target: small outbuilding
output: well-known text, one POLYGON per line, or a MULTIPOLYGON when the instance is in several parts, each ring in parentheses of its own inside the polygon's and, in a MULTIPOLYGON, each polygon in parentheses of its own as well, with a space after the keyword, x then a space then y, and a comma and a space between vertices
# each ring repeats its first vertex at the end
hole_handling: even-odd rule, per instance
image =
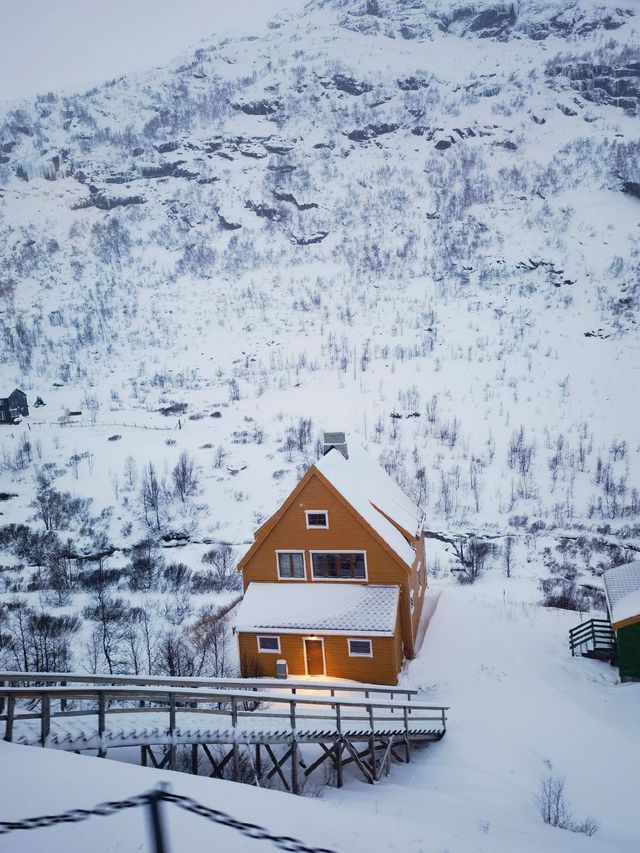
POLYGON ((27 397, 25 393, 19 389, 15 389, 7 398, 0 398, 0 423, 8 424, 12 424, 16 418, 29 415, 29 411, 27 403, 27 397))
POLYGON ((611 626, 616 636, 616 657, 621 681, 640 681, 640 560, 606 570, 603 574, 607 604, 611 626))

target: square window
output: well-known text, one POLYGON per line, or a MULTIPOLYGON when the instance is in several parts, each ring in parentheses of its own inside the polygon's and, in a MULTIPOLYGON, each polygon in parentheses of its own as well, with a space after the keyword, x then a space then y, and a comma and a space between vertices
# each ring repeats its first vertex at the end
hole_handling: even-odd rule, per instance
POLYGON ((259 652, 276 653, 280 653, 280 638, 277 636, 258 636, 258 646, 259 652))
POLYGON ((305 514, 307 528, 313 528, 328 529, 328 513, 325 511, 306 511, 305 514))
POLYGON ((305 575, 304 560, 303 552, 277 552, 278 568, 278 575, 280 579, 304 579, 305 575))
POLYGON ((348 641, 349 657, 356 657, 361 656, 364 657, 372 657, 372 644, 371 640, 349 639, 348 641))

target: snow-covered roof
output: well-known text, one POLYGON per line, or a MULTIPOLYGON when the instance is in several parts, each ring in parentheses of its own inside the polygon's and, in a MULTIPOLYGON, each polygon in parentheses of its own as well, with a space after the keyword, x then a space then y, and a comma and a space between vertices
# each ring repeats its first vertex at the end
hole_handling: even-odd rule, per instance
POLYGON ((236 630, 240 632, 276 630, 283 633, 313 632, 362 634, 377 636, 392 636, 394 631, 399 597, 399 587, 392 585, 364 585, 348 583, 258 583, 252 582, 249 586, 239 607, 236 622, 236 630))
POLYGON ((617 627, 624 623, 640 621, 640 560, 609 569, 603 575, 607 599, 613 627, 617 627))
POLYGON ((409 567, 413 564, 415 553, 404 537, 385 515, 412 536, 417 535, 421 526, 423 514, 417 506, 370 455, 360 447, 349 443, 347 460, 338 449, 332 449, 315 463, 315 467, 371 526, 409 567))

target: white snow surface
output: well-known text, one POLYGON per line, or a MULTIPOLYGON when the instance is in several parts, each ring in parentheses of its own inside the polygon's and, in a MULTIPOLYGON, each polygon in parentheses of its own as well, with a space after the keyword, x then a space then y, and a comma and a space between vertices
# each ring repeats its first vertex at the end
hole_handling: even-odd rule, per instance
POLYGON ((393 585, 385 585, 321 582, 310 583, 302 582, 250 583, 236 613, 236 631, 272 630, 277 629, 286 632, 295 632, 300 630, 362 634, 374 636, 389 636, 393 634, 397 613, 400 587, 393 585))
MULTIPOLYGON (((170 780, 174 792, 193 796, 202 803, 314 844, 342 851, 410 851, 414 853, 538 853, 630 853, 637 849, 638 835, 635 778, 637 771, 637 723, 640 712, 640 684, 618 685, 614 670, 601 662, 569 656, 565 637, 576 615, 555 610, 542 610, 531 602, 532 583, 525 577, 513 578, 506 593, 503 577, 485 577, 475 588, 444 586, 419 658, 407 665, 402 685, 422 688, 421 698, 450 705, 447 734, 441 742, 413 752, 411 765, 393 764, 390 775, 373 788, 348 773, 344 789, 324 788, 319 801, 222 782, 31 747, 0 743, 0 762, 11 780, 0 801, 1 821, 89 806, 106 799, 118 799, 149 789, 160 780, 170 780), (600 831, 592 838, 543 825, 532 799, 550 764, 554 773, 565 775, 567 797, 577 818, 592 816, 600 822, 600 831)), ((16 853, 37 849, 111 851, 144 849, 141 814, 128 812, 99 824, 82 824, 4 836, 1 850, 16 853)), ((241 838, 172 809, 167 815, 176 851, 188 842, 190 851, 208 850, 215 840, 229 850, 251 850, 241 838)), ((109 756, 121 757, 127 750, 111 750, 109 756)))
POLYGON ((413 535, 417 534, 423 516, 416 505, 386 473, 378 463, 360 447, 350 445, 348 460, 335 447, 316 462, 315 467, 323 474, 351 505, 409 567, 413 564, 415 553, 405 538, 398 530, 379 510, 394 519, 404 530, 413 535))
POLYGON ((607 570, 603 575, 605 589, 613 626, 623 621, 640 615, 640 561, 635 561, 630 563, 617 566, 607 570))

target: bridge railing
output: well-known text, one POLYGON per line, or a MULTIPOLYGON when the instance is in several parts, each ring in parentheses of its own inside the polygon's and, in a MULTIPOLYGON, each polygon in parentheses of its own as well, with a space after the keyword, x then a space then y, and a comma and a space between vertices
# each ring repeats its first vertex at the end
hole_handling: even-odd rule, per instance
POLYGON ((165 686, 174 688, 197 688, 254 691, 275 690, 288 692, 294 695, 301 691, 327 693, 331 696, 345 693, 368 696, 389 695, 390 700, 396 697, 404 697, 408 700, 418 695, 419 690, 394 686, 324 681, 311 681, 299 679, 285 679, 205 678, 133 675, 101 675, 91 674, 0 671, 0 686, 16 684, 23 685, 57 685, 64 686, 75 685, 118 686, 165 686))
POLYGON ((293 736, 302 721, 329 721, 339 734, 345 722, 367 721, 372 732, 391 723, 404 729, 407 736, 419 723, 433 723, 445 730, 447 707, 428 705, 421 702, 377 699, 362 695, 358 697, 307 696, 263 691, 248 694, 245 690, 174 688, 170 690, 156 686, 46 686, 26 687, 0 687, 0 697, 6 701, 6 712, 0 715, 0 721, 5 723, 5 740, 13 740, 15 721, 40 719, 40 744, 45 747, 49 743, 52 718, 97 715, 96 733, 101 743, 106 730, 107 713, 163 712, 168 714, 167 732, 170 743, 175 733, 177 712, 190 712, 225 715, 235 730, 241 717, 254 719, 259 732, 260 719, 287 719, 293 736), (65 705, 72 700, 91 702, 94 706, 67 710, 65 705), (251 710, 247 708, 247 700, 260 703, 261 707, 251 710), (28 706, 23 708, 16 704, 21 700, 28 706), (57 703, 59 710, 52 709, 52 703, 57 703))

